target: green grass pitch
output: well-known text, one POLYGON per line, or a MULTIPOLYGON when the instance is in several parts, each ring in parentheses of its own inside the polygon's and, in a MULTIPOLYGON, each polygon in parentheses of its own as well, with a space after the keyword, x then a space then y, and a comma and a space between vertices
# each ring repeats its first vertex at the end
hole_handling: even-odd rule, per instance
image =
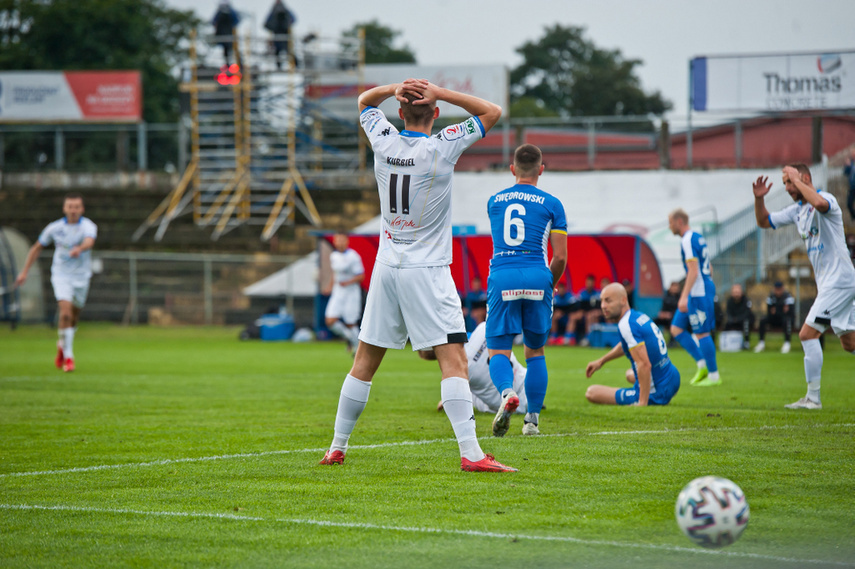
MULTIPOLYGON (((822 411, 788 411, 782 406, 804 395, 802 354, 797 344, 789 355, 777 353, 774 338, 767 353, 718 354, 724 385, 703 389, 686 385, 695 365, 681 349, 671 353, 685 380, 672 405, 662 408, 596 407, 585 402, 585 364, 605 351, 585 348, 547 348, 550 385, 540 427, 546 436, 522 438, 519 415, 504 439, 489 438, 491 415, 476 415, 483 448, 521 471, 513 474, 460 472, 458 450, 445 415, 434 410, 439 397, 439 368, 408 351, 390 351, 374 382, 370 401, 354 432, 345 466, 324 468, 317 463, 331 439, 340 385, 352 361, 340 343, 239 343, 236 329, 123 327, 83 323, 75 344, 78 371, 67 375, 53 368, 55 331, 43 325, 0 329, 0 567, 534 567, 855 567, 855 359, 831 336, 826 343, 822 411), (737 544, 708 552, 682 536, 673 517, 676 495, 689 480, 708 473, 731 478, 744 489, 751 508, 751 523, 737 544)), ((626 360, 610 363, 592 380, 621 387, 626 360)))

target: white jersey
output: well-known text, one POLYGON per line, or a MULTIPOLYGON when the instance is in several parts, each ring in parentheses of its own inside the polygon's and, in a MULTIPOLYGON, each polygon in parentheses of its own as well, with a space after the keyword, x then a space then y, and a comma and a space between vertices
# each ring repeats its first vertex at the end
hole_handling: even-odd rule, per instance
POLYGON ((358 288, 361 286, 358 282, 342 287, 341 283, 350 280, 359 275, 364 274, 364 267, 361 258, 357 252, 349 248, 342 252, 335 250, 330 254, 330 265, 334 274, 333 281, 333 294, 337 289, 348 288, 358 288))
POLYGON ((446 127, 433 137, 406 130, 400 132, 387 119, 383 112, 374 107, 368 107, 360 114, 360 122, 374 150, 374 167, 381 205, 381 233, 376 262, 398 268, 446 266, 452 263, 451 203, 453 169, 463 151, 485 135, 486 131, 478 117, 471 117, 460 123, 446 127))
MULTIPOLYGON (((501 395, 491 380, 488 359, 488 351, 486 343, 486 323, 482 322, 475 329, 464 347, 467 354, 470 390, 473 396, 473 403, 478 411, 491 412, 496 412, 501 404, 501 395)), ((527 370, 518 361, 512 351, 510 359, 514 372, 513 388, 520 398, 519 412, 525 412, 528 403, 525 397, 524 386, 527 370)))
POLYGON ((52 265, 52 278, 59 278, 78 279, 82 278, 89 279, 92 273, 91 268, 91 249, 82 252, 78 257, 74 258, 69 255, 70 250, 74 247, 82 244, 85 238, 90 237, 94 239, 97 237, 97 225, 86 217, 81 217, 77 224, 69 224, 65 217, 48 224, 37 239, 44 248, 54 243, 55 247, 52 265))
POLYGON ((817 211, 808 203, 798 202, 768 216, 772 228, 795 223, 798 231, 806 246, 808 256, 813 267, 819 291, 841 288, 851 288, 855 282, 855 271, 846 246, 841 208, 833 195, 823 191, 817 193, 829 203, 829 210, 824 214, 817 211))

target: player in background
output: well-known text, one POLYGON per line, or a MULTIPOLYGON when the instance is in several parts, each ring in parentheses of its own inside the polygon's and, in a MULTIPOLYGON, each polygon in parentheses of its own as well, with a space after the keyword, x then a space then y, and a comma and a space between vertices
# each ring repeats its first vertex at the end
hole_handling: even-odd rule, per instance
POLYGON ((671 325, 671 334, 680 344, 697 362, 698 370, 689 383, 696 386, 713 386, 721 383, 717 365, 715 344, 711 334, 715 327, 715 286, 712 279, 712 271, 707 244, 700 234, 691 230, 688 215, 683 209, 677 209, 669 214, 669 227, 672 233, 681 237, 681 256, 686 276, 685 283, 678 304, 678 308, 671 325), (688 333, 690 323, 693 334, 688 333))
MULTIPOLYGON (((473 406, 478 412, 496 413, 500 407, 502 399, 501 395, 496 389, 490 377, 486 339, 486 322, 481 322, 473 331, 465 347, 468 362, 469 386, 472 394, 473 406)), ((514 376, 513 385, 514 391, 519 394, 520 402, 516 412, 524 415, 527 403, 524 391, 524 384, 527 371, 525 367, 520 364, 512 352, 510 359, 513 368, 514 376)), ((427 360, 436 360, 434 350, 423 350, 418 352, 421 358, 427 360)), ((436 410, 441 411, 443 407, 440 400, 436 410)))
POLYGON ((349 247, 349 238, 344 232, 337 232, 333 238, 334 251, 330 253, 330 263, 332 274, 322 293, 330 296, 325 311, 325 319, 326 325, 333 333, 346 340, 349 352, 355 352, 358 345, 358 339, 359 329, 357 324, 361 316, 362 306, 362 296, 360 283, 365 279, 364 266, 358 253, 349 247))
POLYGON ((360 122, 374 150, 374 167, 381 204, 381 228, 380 243, 368 293, 355 361, 342 386, 336 417, 333 442, 320 464, 342 464, 353 429, 368 400, 372 380, 388 348, 403 349, 409 336, 414 350, 434 349, 441 369, 441 398, 459 445, 462 470, 504 472, 514 471, 483 452, 477 439, 464 344, 467 339, 461 305, 449 266, 452 260, 451 197, 454 166, 461 154, 495 125, 501 115, 501 107, 477 97, 438 87, 425 80, 409 79, 401 83, 374 87, 359 95, 360 122), (439 112, 436 101, 443 101, 462 108, 472 116, 462 122, 446 127, 432 138, 431 129, 439 112), (399 116, 404 120, 405 131, 399 131, 376 106, 393 96, 400 102, 399 116))
POLYGON ((855 355, 855 269, 850 259, 845 240, 841 208, 832 194, 814 189, 810 170, 806 165, 798 163, 783 167, 782 176, 785 189, 795 203, 777 212, 771 213, 766 209, 765 198, 772 186, 767 177, 758 177, 753 186, 755 216, 758 227, 776 229, 784 225, 795 224, 806 246, 808 256, 813 267, 817 283, 817 296, 799 333, 804 353, 804 365, 807 388, 806 396, 784 407, 791 409, 821 409, 820 387, 823 356, 820 338, 829 327, 837 334, 844 349, 855 355))
POLYGON ((633 367, 626 372, 627 381, 634 384, 632 388, 617 388, 600 385, 591 385, 584 396, 593 404, 634 405, 667 405, 680 388, 680 374, 668 357, 666 341, 658 326, 646 315, 629 307, 626 289, 621 284, 613 283, 606 286, 601 292, 601 309, 607 321, 619 323, 620 343, 602 357, 587 364, 585 375, 589 378, 607 362, 619 358, 622 352, 630 361, 633 367))
POLYGON ((97 236, 97 226, 90 219, 83 217, 84 209, 83 197, 78 193, 69 193, 64 197, 63 208, 64 217, 47 225, 29 251, 22 269, 16 279, 16 286, 21 286, 26 281, 29 270, 44 248, 54 243, 55 247, 51 269, 51 281, 58 306, 59 317, 57 351, 55 366, 66 372, 74 371, 75 367, 73 344, 80 313, 86 302, 92 272, 91 267, 91 251, 97 236))
POLYGON ((544 169, 540 148, 527 143, 517 148, 510 168, 517 184, 492 196, 488 202, 493 248, 488 285, 488 305, 486 325, 487 344, 490 356, 489 367, 492 381, 502 396, 502 403, 493 422, 492 431, 495 436, 502 436, 508 431, 511 417, 521 402, 513 386, 514 372, 510 359, 514 336, 523 333, 527 373, 525 387, 528 403, 522 431, 524 435, 539 435, 539 418, 547 388, 548 376, 544 352, 552 322, 552 298, 554 289, 565 269, 567 256, 567 224, 563 205, 557 198, 535 186, 544 169), (547 244, 552 246, 553 260, 548 259, 547 244))

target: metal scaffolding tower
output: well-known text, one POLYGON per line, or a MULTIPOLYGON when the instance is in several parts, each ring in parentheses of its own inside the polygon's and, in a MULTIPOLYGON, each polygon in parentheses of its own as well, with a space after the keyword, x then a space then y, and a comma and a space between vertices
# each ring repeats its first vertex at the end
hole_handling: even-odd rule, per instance
POLYGON ((212 227, 212 240, 243 224, 262 226, 261 239, 270 240, 281 226, 294 224, 297 210, 316 227, 322 222, 309 190, 369 188, 372 181, 366 171, 364 136, 360 137, 354 96, 362 89, 364 52, 362 36, 351 42, 338 38, 326 41, 313 35, 297 43, 293 37, 275 36, 274 41, 287 41, 288 49, 284 63, 271 51, 272 42, 245 37, 200 37, 194 33, 190 39, 190 65, 180 89, 186 94, 187 120, 190 130, 191 157, 178 184, 134 233, 133 240, 139 240, 150 227, 158 226, 153 239, 160 242, 172 221, 179 216, 192 212, 194 222, 201 227, 212 227), (218 47, 230 41, 233 61, 227 61, 218 47))

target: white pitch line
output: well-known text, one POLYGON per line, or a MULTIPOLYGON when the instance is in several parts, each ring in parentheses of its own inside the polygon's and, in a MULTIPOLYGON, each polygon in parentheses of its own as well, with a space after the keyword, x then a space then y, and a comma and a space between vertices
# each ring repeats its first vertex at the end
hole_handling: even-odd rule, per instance
POLYGON ((855 567, 855 564, 842 562, 813 559, 802 559, 717 549, 691 548, 687 547, 601 540, 593 540, 568 536, 548 536, 517 534, 440 528, 420 527, 392 526, 364 523, 324 521, 320 520, 287 518, 268 518, 220 513, 173 512, 130 510, 57 505, 52 506, 13 504, 0 504, 0 509, 5 510, 32 511, 52 511, 122 515, 133 515, 159 517, 174 517, 269 523, 278 523, 350 529, 393 531, 411 533, 440 534, 502 539, 561 542, 598 546, 620 547, 695 554, 774 561, 798 564, 810 564, 831 565, 843 567, 855 567))
MULTIPOLYGON (((246 458, 303 453, 322 453, 329 449, 325 448, 291 449, 245 453, 171 459, 165 459, 143 462, 114 464, 41 471, 17 472, 0 474, 1 478, 81 473, 103 470, 153 466, 246 458)), ((829 428, 854 427, 855 423, 838 423, 840 424, 808 425, 771 425, 752 427, 725 427, 709 429, 674 429, 623 431, 604 431, 588 433, 572 433, 540 435, 540 437, 567 437, 645 435, 702 432, 708 433, 715 432, 755 430, 775 430, 825 427, 829 428)), ((440 443, 456 442, 453 438, 416 441, 405 441, 364 445, 350 445, 349 450, 386 448, 406 446, 419 446, 440 443)), ((493 439, 491 436, 478 437, 482 440, 493 439)))

